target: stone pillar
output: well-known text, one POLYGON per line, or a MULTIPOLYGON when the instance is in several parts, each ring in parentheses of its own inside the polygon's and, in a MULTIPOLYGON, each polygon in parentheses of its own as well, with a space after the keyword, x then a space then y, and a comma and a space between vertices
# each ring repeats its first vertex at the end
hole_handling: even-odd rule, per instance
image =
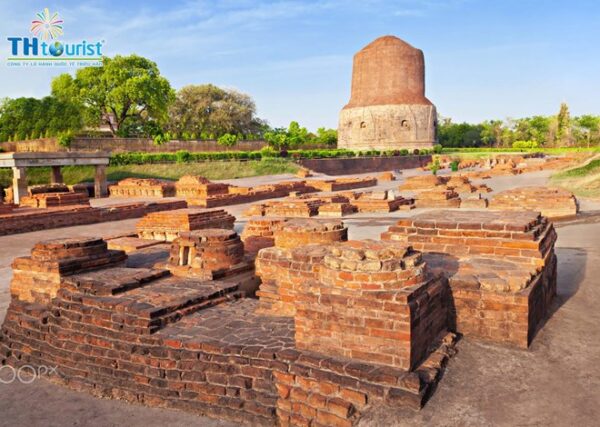
POLYGON ((52 166, 51 179, 51 184, 62 184, 63 182, 63 178, 61 170, 61 166, 52 166))
POLYGON ((13 167, 13 199, 15 204, 19 204, 21 198, 27 195, 28 187, 27 189, 27 184, 26 167, 13 167))
POLYGON ((96 165, 95 174, 95 197, 97 198, 104 197, 108 195, 107 190, 106 167, 106 165, 96 165))

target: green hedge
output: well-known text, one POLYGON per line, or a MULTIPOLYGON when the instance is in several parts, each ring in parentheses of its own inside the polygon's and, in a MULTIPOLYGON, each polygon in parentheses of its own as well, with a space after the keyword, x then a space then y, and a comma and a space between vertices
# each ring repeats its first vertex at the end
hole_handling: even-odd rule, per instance
MULTIPOLYGON (((279 157, 279 153, 274 152, 267 150, 260 151, 238 151, 216 152, 197 152, 179 151, 175 153, 145 153, 139 152, 121 153, 115 154, 111 157, 110 164, 117 166, 121 165, 171 163, 186 163, 208 161, 237 160, 259 160, 263 158, 279 157)), ((405 149, 392 151, 384 151, 374 150, 357 152, 344 149, 317 149, 313 150, 291 150, 287 151, 287 157, 291 159, 306 159, 327 158, 350 157, 391 156, 405 156, 411 154, 416 154, 405 149)), ((421 150, 417 154, 431 154, 431 151, 421 150)))

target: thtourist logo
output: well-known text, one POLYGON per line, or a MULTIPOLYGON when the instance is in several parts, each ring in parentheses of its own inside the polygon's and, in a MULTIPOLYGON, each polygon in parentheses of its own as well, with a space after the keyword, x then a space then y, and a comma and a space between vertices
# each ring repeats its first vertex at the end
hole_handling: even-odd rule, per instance
POLYGON ((51 12, 47 7, 42 11, 37 13, 35 19, 31 21, 30 33, 35 37, 7 37, 10 47, 11 56, 7 57, 7 65, 21 67, 84 66, 100 66, 102 62, 102 52, 105 41, 90 42, 86 40, 82 40, 76 43, 64 42, 57 40, 64 35, 63 20, 58 12, 51 12))

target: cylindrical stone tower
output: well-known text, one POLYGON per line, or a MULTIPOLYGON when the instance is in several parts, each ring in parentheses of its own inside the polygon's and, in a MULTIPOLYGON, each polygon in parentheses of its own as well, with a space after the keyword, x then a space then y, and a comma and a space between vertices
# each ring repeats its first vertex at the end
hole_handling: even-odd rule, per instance
POLYGON ((394 36, 385 36, 377 39, 365 47, 354 56, 351 95, 350 102, 341 110, 338 132, 338 147, 359 150, 375 149, 384 150, 425 148, 430 150, 436 141, 436 107, 425 97, 425 69, 423 52, 394 36))

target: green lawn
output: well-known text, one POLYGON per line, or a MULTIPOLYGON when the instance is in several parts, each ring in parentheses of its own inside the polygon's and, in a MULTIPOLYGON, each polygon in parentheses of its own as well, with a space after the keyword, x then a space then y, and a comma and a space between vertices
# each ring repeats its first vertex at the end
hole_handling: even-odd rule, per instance
MULTIPOLYGON (((157 164, 116 166, 109 166, 107 173, 109 181, 117 181, 128 177, 165 179, 176 180, 185 175, 198 175, 214 180, 238 178, 287 173, 295 173, 299 167, 293 162, 282 159, 264 159, 253 161, 222 161, 191 163, 157 164)), ((62 168, 65 184, 74 184, 84 182, 92 182, 94 178, 94 168, 85 166, 70 166, 62 168)), ((44 184, 50 182, 50 168, 28 168, 28 185, 44 184)), ((12 170, 4 168, 0 168, 0 187, 7 187, 11 185, 12 179, 12 170)))

